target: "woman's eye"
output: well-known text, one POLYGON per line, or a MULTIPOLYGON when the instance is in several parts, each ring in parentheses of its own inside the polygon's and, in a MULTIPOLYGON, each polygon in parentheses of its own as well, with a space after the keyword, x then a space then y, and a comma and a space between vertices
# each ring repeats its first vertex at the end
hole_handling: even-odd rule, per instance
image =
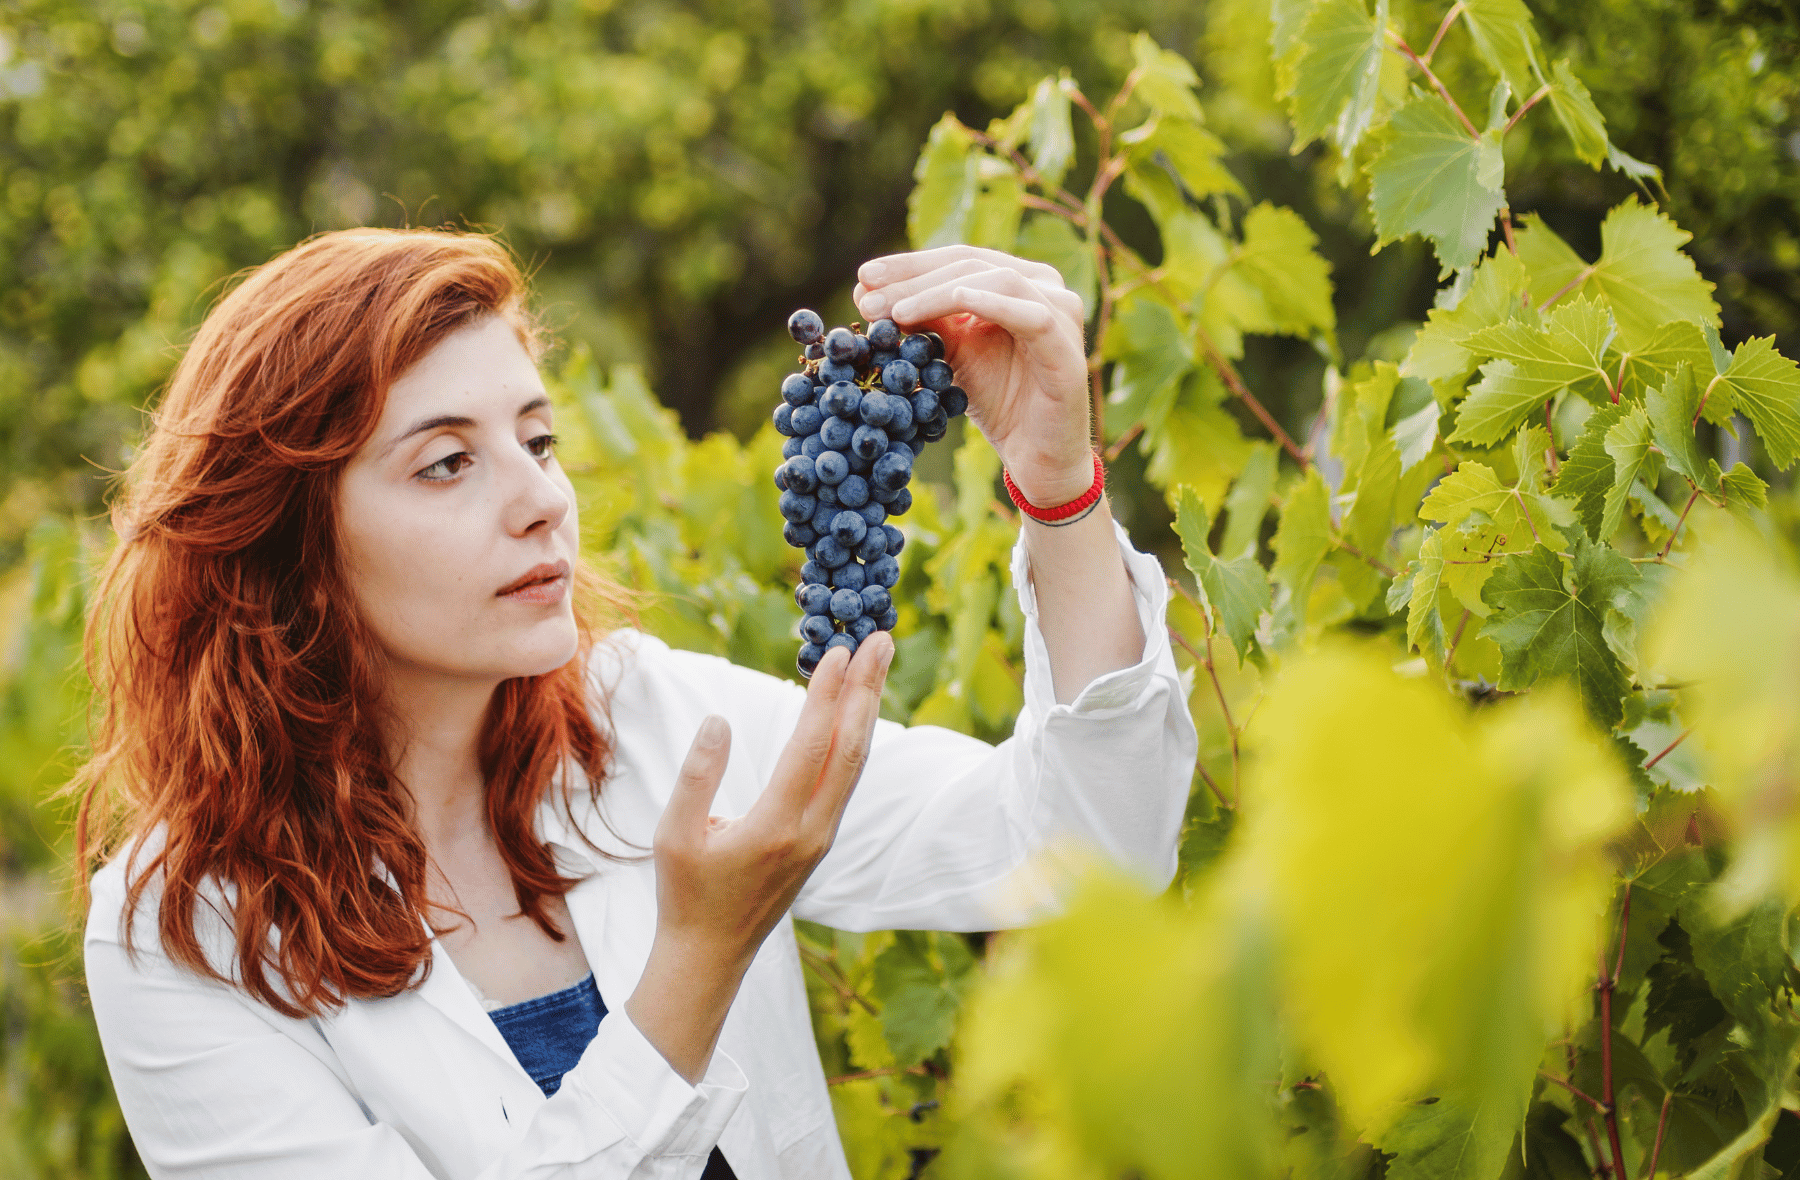
POLYGON ((542 460, 550 458, 558 441, 557 436, 549 433, 531 438, 526 445, 528 449, 534 457, 542 460))
POLYGON ((418 472, 418 476, 428 481, 445 481, 454 478, 471 460, 471 456, 466 452, 456 452, 430 465, 418 472))

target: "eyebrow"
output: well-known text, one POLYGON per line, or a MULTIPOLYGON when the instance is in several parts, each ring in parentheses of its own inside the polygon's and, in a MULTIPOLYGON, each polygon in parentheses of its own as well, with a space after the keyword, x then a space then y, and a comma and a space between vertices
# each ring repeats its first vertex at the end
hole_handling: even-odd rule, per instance
MULTIPOLYGON (((478 425, 474 418, 458 415, 439 415, 419 421, 389 443, 382 453, 384 457, 408 438, 421 433, 445 427, 467 428, 478 425)), ((516 418, 521 418, 537 410, 549 407, 551 403, 548 397, 540 395, 524 403, 517 412, 516 418)))

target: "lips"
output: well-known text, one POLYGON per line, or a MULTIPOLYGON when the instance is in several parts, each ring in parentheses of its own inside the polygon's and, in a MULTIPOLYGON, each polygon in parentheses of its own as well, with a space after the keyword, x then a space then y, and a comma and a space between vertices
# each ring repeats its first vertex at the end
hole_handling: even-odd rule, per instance
POLYGON ((552 563, 541 563, 533 567, 524 574, 496 591, 496 596, 505 596, 530 587, 567 578, 570 572, 570 564, 566 561, 559 561, 552 563))

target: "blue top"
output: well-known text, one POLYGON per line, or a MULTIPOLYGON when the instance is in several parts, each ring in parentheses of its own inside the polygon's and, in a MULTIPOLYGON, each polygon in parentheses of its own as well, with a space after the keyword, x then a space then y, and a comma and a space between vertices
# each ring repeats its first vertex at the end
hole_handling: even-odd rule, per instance
MULTIPOLYGON (((607 1011, 591 971, 583 980, 563 990, 493 1010, 489 1014, 521 1065, 548 1098, 559 1090, 563 1075, 575 1065, 595 1035, 607 1011)), ((734 1174, 716 1146, 711 1152, 701 1180, 735 1180, 734 1174)))
POLYGON ((591 972, 584 979, 566 989, 493 1010, 489 1014, 524 1069, 547 1097, 557 1093, 563 1075, 577 1063, 588 1044, 592 1041, 607 1010, 591 972))

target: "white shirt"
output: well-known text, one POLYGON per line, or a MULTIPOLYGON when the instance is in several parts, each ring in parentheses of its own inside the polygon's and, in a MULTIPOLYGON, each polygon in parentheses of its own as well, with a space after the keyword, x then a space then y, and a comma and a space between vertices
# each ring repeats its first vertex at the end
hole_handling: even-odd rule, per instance
MULTIPOLYGON (((238 990, 177 967, 157 950, 154 887, 139 908, 135 964, 118 941, 124 890, 123 855, 96 873, 85 941, 87 977, 105 1053, 128 1126, 151 1176, 220 1180, 426 1180, 623 1180, 627 1177, 697 1177, 716 1142, 741 1180, 848 1180, 817 1052, 792 923, 777 925, 748 969, 705 1077, 690 1086, 622 1012, 648 958, 656 917, 653 862, 615 863, 593 854, 569 828, 560 805, 545 804, 538 825, 567 873, 585 876, 565 900, 609 1012, 583 1056, 548 1100, 525 1072, 447 954, 434 941, 429 977, 415 989, 308 1019, 287 1019, 238 990)), ((1198 743, 1165 632, 1166 583, 1157 561, 1132 549, 1118 529, 1147 646, 1141 663, 1097 678, 1068 706, 1055 703, 1022 544, 1011 561, 1026 622, 1024 703, 1012 737, 996 747, 942 728, 881 722, 833 848, 804 885, 792 914, 843 929, 991 930, 1020 925, 1049 911, 1055 900, 1035 853, 1076 841, 1159 887, 1170 879, 1198 743)), ((627 632, 596 648, 592 674, 609 694, 615 760, 602 794, 605 824, 578 803, 577 823, 603 849, 644 851, 702 717, 716 712, 731 722, 733 746, 714 813, 742 815, 761 791, 804 703, 800 686, 627 632)), ((230 930, 215 918, 201 932, 217 963, 230 964, 230 930)))

